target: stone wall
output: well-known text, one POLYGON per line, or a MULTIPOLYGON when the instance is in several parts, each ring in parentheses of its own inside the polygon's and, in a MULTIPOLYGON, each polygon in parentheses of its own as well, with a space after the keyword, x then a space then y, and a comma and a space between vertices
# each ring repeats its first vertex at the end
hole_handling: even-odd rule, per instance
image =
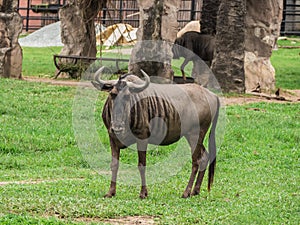
POLYGON ((247 11, 245 24, 246 24, 245 53, 245 84, 246 90, 251 91, 259 84, 262 91, 268 92, 275 89, 275 71, 270 61, 270 58, 272 54, 272 50, 280 33, 280 27, 282 18, 283 0, 271 0, 267 1, 255 0, 247 0, 247 11))

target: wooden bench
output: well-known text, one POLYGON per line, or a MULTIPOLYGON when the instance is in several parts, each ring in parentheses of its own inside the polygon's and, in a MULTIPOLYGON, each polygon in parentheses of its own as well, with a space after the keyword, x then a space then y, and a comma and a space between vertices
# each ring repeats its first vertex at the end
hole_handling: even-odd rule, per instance
POLYGON ((119 63, 122 62, 129 62, 129 59, 108 58, 102 57, 92 57, 73 55, 61 55, 55 54, 53 56, 55 67, 56 67, 58 71, 55 76, 54 79, 55 79, 63 72, 69 73, 72 78, 73 78, 73 74, 79 72, 79 73, 84 72, 81 70, 85 70, 87 65, 89 65, 93 62, 97 60, 101 62, 102 61, 111 61, 116 63, 116 67, 118 72, 120 70, 119 63), (70 59, 70 61, 65 63, 60 61, 62 60, 60 59, 70 59))

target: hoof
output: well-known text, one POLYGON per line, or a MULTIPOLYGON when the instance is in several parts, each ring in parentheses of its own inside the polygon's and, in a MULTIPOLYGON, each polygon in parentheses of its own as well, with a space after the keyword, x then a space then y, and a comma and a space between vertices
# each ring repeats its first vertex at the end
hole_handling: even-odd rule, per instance
POLYGON ((182 194, 182 198, 186 198, 190 197, 190 193, 185 192, 182 194))
POLYGON ((192 194, 190 195, 195 196, 200 194, 200 191, 198 190, 193 190, 192 194))
POLYGON ((110 192, 106 194, 105 193, 104 198, 111 198, 115 196, 115 193, 110 193, 110 192))
POLYGON ((140 194, 139 198, 140 196, 140 199, 146 199, 147 198, 147 194, 140 194))
POLYGON ((144 199, 148 197, 148 193, 147 190, 145 191, 141 191, 140 195, 140 199, 144 199))
POLYGON ((141 188, 140 197, 139 195, 140 199, 144 199, 147 198, 148 194, 148 192, 146 186, 144 186, 141 188))

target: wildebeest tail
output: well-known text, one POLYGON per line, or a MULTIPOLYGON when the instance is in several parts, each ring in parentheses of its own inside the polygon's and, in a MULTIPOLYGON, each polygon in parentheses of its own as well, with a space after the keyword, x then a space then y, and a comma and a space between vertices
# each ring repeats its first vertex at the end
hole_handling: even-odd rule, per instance
POLYGON ((216 144, 215 135, 216 127, 219 115, 220 103, 219 97, 218 99, 217 97, 217 110, 213 118, 213 120, 209 136, 209 146, 208 144, 209 152, 209 165, 208 184, 208 190, 209 192, 213 183, 214 175, 216 164, 216 144))

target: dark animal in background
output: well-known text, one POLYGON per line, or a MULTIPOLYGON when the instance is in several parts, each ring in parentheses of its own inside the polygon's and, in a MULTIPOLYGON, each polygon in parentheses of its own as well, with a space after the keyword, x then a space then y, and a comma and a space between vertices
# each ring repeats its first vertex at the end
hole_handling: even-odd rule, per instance
POLYGON ((250 92, 254 92, 261 93, 261 87, 260 83, 257 83, 257 86, 250 92))
POLYGON ((278 88, 275 93, 276 97, 279 97, 280 95, 280 88, 278 88))
POLYGON ((191 31, 185 33, 180 37, 175 40, 172 50, 174 59, 179 59, 180 57, 184 57, 185 59, 181 66, 181 70, 184 81, 186 78, 184 71, 185 66, 187 65, 189 61, 193 60, 199 56, 202 60, 207 62, 208 66, 212 66, 211 65, 213 58, 215 46, 215 37, 210 35, 204 34, 195 31, 191 31))
POLYGON ((150 83, 150 78, 145 72, 141 70, 142 74, 144 75, 145 81, 134 75, 130 74, 123 75, 117 80, 104 81, 99 78, 102 68, 96 72, 95 79, 92 83, 98 90, 110 92, 103 109, 102 117, 109 134, 112 157, 111 167, 112 173, 112 178, 109 191, 104 197, 113 197, 116 193, 116 183, 119 164, 120 149, 125 148, 137 142, 138 158, 138 166, 141 178, 141 185, 140 198, 145 198, 148 194, 145 175, 147 144, 164 145, 168 145, 176 142, 183 136, 186 138, 191 148, 192 156, 192 170, 188 184, 182 196, 185 198, 190 196, 199 194, 201 185, 208 162, 210 160, 208 179, 208 190, 210 190, 213 180, 216 161, 216 152, 215 131, 219 113, 220 102, 218 97, 208 90, 196 84, 160 84, 150 83), (211 125, 209 140, 209 154, 205 149, 203 141, 211 125), (196 178, 196 182, 193 191, 192 188, 196 178))

